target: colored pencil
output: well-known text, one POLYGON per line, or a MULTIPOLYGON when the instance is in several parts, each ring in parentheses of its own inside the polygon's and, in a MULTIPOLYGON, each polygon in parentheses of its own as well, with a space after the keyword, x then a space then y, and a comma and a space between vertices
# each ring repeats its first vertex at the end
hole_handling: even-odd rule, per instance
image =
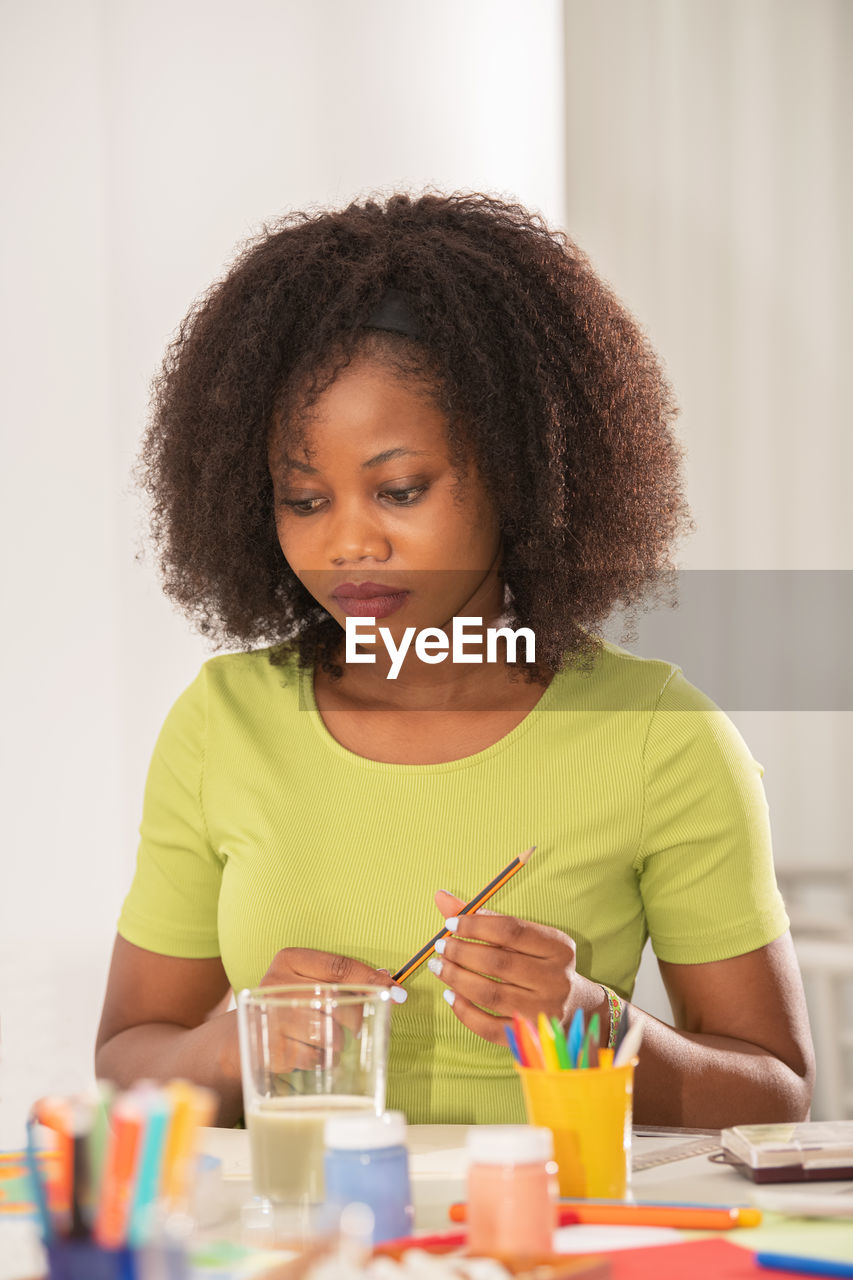
MULTIPOLYGON (((762 1217, 759 1209, 682 1205, 632 1203, 583 1200, 560 1200, 557 1212, 558 1226, 579 1224, 598 1225, 633 1225, 668 1226, 688 1230, 724 1230, 761 1225, 762 1217)), ((464 1202, 450 1205, 449 1216, 454 1223, 466 1222, 467 1206, 464 1202)))
POLYGON ((176 1079, 163 1086, 172 1109, 164 1148, 160 1192, 162 1198, 174 1208, 182 1209, 188 1193, 194 1147, 198 1128, 211 1124, 216 1110, 216 1101, 213 1091, 181 1079, 176 1079))
POLYGON ((504 1028, 505 1035, 510 1049, 516 1061, 522 1066, 526 1065, 513 1028, 507 1024, 504 1028))
POLYGON ((635 1018, 629 1030, 615 1054, 613 1063, 614 1067, 621 1066, 630 1061, 638 1052, 643 1036, 643 1024, 635 1018))
POLYGON ((578 1066, 584 1031, 584 1017, 583 1010, 578 1009, 573 1016, 569 1028, 567 1043, 570 1066, 574 1068, 578 1066))
POLYGON ((516 1037, 525 1060, 525 1065, 530 1068, 544 1069, 545 1061, 536 1031, 528 1021, 518 1014, 513 1014, 513 1021, 516 1037))
POLYGON ((144 1123, 133 1193, 127 1237, 131 1247, 141 1247, 151 1235, 151 1224, 160 1187, 160 1181, 172 1114, 173 1104, 166 1091, 150 1085, 138 1085, 134 1092, 143 1113, 144 1123))
POLYGON ((390 1255, 397 1256, 411 1249, 419 1249, 433 1253, 443 1253, 459 1249, 467 1243, 467 1232, 448 1231, 424 1235, 415 1235, 384 1241, 375 1246, 373 1251, 375 1255, 390 1255))
POLYGON ((757 1252, 754 1256, 754 1261, 757 1267, 767 1269, 812 1276, 840 1278, 853 1278, 853 1262, 808 1257, 775 1252, 757 1252))
POLYGON ((91 1107, 83 1100, 77 1099, 71 1105, 72 1173, 70 1223, 70 1237, 76 1239, 88 1239, 91 1234, 94 1194, 92 1182, 88 1136, 92 1125, 91 1107))
MULTIPOLYGON (((509 864, 488 885, 456 913, 460 916, 473 913, 489 899, 519 870, 524 866, 535 849, 535 844, 521 854, 509 864)), ((434 951, 436 942, 450 933, 444 927, 393 975, 393 981, 401 983, 426 961, 434 951)))
POLYGON ((554 1031, 546 1015, 540 1012, 538 1016, 538 1037, 546 1070, 559 1071, 561 1067, 556 1044, 554 1031))
POLYGON ((97 1081, 95 1088, 87 1092, 86 1096, 93 1108, 93 1122, 89 1137, 90 1174, 93 1186, 100 1186, 109 1132, 109 1114, 116 1095, 116 1088, 110 1081, 97 1081))
POLYGON ((583 1043, 579 1065, 585 1068, 596 1068, 598 1064, 598 1044, 600 1025, 600 1016, 596 1013, 591 1016, 583 1043))
POLYGON ((48 1096, 39 1099, 33 1106, 33 1115, 39 1124, 54 1131, 57 1135, 57 1159, 54 1176, 49 1179, 47 1189, 49 1211, 54 1214, 68 1215, 70 1211, 73 1176, 73 1141, 71 1131, 71 1115, 68 1100, 61 1097, 48 1096))
POLYGON ((565 1034, 558 1019, 552 1016, 551 1023, 554 1034, 554 1041, 560 1069, 567 1069, 571 1066, 565 1034))
POLYGON ((528 1068, 534 1065, 529 1059, 526 1050, 526 1041, 521 1029, 521 1019, 519 1014, 515 1013, 512 1016, 512 1030, 514 1039, 518 1052, 519 1063, 523 1066, 528 1068))
POLYGON ((104 1248, 118 1248, 124 1243, 130 1211, 133 1182, 143 1126, 143 1117, 139 1108, 128 1096, 119 1098, 110 1116, 111 1128, 106 1151, 102 1182, 94 1232, 96 1241, 104 1248))
POLYGON ((194 1169, 194 1148, 198 1126, 210 1124, 215 1113, 216 1099, 212 1091, 178 1079, 161 1088, 148 1081, 120 1094, 106 1116, 106 1095, 90 1092, 74 1097, 44 1097, 34 1103, 27 1121, 26 1161, 32 1182, 32 1194, 43 1241, 68 1240, 81 1248, 81 1276, 99 1248, 145 1247, 152 1238, 156 1203, 162 1197, 168 1210, 183 1210, 186 1205, 194 1169), (52 1127, 59 1137, 58 1149, 42 1152, 36 1148, 39 1126, 52 1127), (100 1178, 95 1175, 97 1151, 95 1137, 102 1130, 105 1138, 100 1178), (50 1163, 50 1187, 45 1185, 43 1165, 50 1163), (173 1111, 179 1111, 178 1123, 172 1124, 173 1111))
POLYGON ((38 1166, 38 1152, 35 1140, 34 1129, 38 1122, 33 1114, 29 1116, 26 1126, 26 1160, 32 1186, 33 1199, 41 1229, 42 1239, 46 1242, 50 1242, 53 1237, 53 1227, 41 1171, 38 1166))

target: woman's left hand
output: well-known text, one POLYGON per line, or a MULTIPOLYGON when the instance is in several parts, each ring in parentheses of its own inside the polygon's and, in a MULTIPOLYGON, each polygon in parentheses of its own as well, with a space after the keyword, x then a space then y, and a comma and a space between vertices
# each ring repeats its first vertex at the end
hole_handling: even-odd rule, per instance
MULTIPOLYGON (((576 972, 576 950, 572 938, 558 929, 482 910, 470 915, 458 916, 458 927, 444 939, 444 952, 433 957, 428 965, 450 994, 445 996, 459 1020, 472 1031, 491 1042, 505 1044, 504 1026, 516 1012, 535 1022, 540 1012, 557 1017, 565 1028, 578 1006, 589 1012, 602 1008, 603 989, 576 972)), ((441 890, 435 896, 436 903, 445 918, 453 918, 465 901, 441 890)))

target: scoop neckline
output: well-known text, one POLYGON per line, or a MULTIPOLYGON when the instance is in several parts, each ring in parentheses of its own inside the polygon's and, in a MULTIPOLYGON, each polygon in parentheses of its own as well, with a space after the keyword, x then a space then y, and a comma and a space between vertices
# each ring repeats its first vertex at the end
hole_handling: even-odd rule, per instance
POLYGON ((314 667, 299 669, 299 703, 307 712, 316 733, 327 749, 351 765, 378 772, 417 775, 427 775, 458 771, 479 766, 511 747, 528 732, 553 696, 553 691, 560 673, 555 673, 539 699, 518 724, 505 735, 483 750, 454 760, 432 763, 403 763, 379 761, 364 757, 344 746, 333 736, 323 719, 316 701, 314 686, 314 667))

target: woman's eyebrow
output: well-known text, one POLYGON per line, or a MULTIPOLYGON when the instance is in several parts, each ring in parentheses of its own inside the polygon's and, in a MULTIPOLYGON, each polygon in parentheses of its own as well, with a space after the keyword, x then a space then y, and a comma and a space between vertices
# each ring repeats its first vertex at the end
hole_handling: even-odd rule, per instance
MULTIPOLYGON (((403 456, 431 456, 429 451, 407 449, 401 446, 386 450, 361 464, 363 469, 374 467, 403 456)), ((306 474, 318 474, 316 469, 307 463, 291 457, 285 457, 285 466, 306 474)))
MULTIPOLYGON (((394 458, 410 457, 415 458, 429 458, 429 449, 405 449, 402 444, 393 449, 384 449, 383 453, 378 453, 367 461, 361 463, 361 467, 379 467, 384 462, 393 462, 394 458)), ((298 458, 294 458, 287 456, 284 460, 284 464, 290 471, 300 471, 307 476, 315 476, 319 471, 308 462, 303 462, 298 458)))
POLYGON ((402 456, 430 456, 429 451, 417 450, 408 449, 404 447, 395 447, 379 454, 368 460, 362 464, 362 468, 369 468, 377 466, 402 456))
POLYGON ((285 468, 294 470, 309 474, 317 474, 317 470, 308 464, 289 456, 285 455, 283 460, 285 468))

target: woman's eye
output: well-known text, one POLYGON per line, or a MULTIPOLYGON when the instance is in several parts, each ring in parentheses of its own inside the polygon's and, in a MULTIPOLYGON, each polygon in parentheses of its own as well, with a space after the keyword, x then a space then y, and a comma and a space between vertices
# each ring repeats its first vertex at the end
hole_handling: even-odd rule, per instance
POLYGON ((383 491, 382 496, 392 499, 392 505, 409 505, 415 501, 426 491, 427 485, 421 485, 399 490, 389 490, 383 491))
POLYGON ((322 499, 314 499, 294 500, 282 499, 282 505, 300 515, 310 515, 316 509, 312 504, 322 501, 322 499))
MULTIPOLYGON (((428 488, 426 484, 395 490, 382 490, 379 496, 390 501, 391 505, 402 506, 413 505, 428 488)), ((305 516, 313 514, 327 500, 320 498, 298 499, 281 499, 281 505, 298 515, 305 516)))

